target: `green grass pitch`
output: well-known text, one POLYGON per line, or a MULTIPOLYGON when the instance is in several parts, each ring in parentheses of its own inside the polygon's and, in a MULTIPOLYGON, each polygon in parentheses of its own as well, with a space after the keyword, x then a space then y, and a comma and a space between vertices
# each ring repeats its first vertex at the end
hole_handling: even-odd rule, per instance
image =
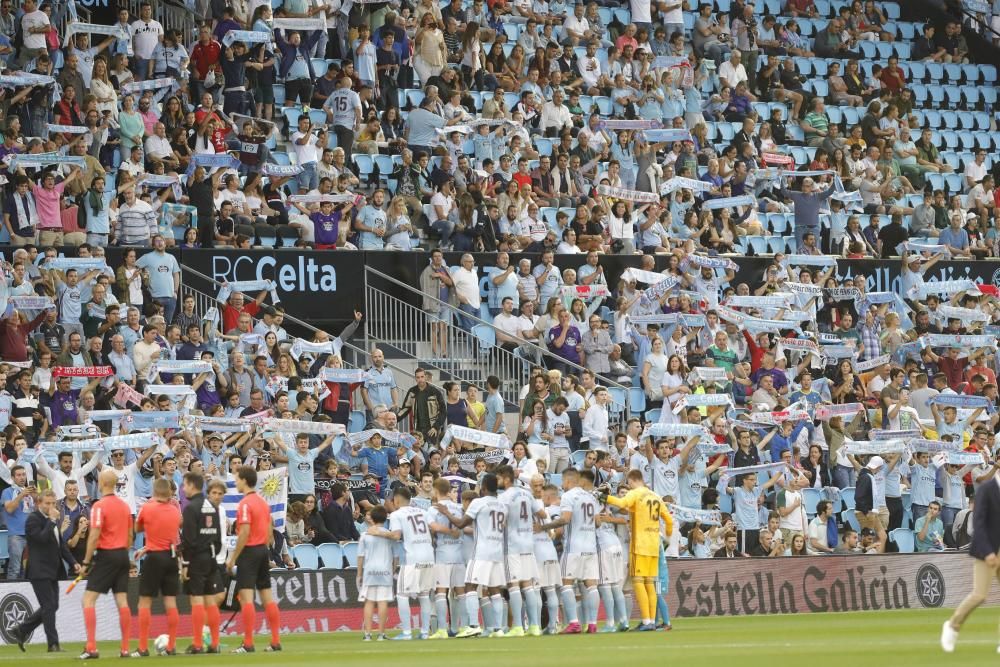
MULTIPOLYGON (((949 616, 949 610, 839 613, 676 619, 673 632, 610 634, 587 636, 362 643, 360 633, 302 634, 283 636, 284 652, 277 654, 153 657, 128 661, 154 664, 181 663, 185 665, 302 665, 438 667, 453 665, 471 667, 504 665, 578 667, 638 667, 646 665, 737 665, 741 667, 773 667, 781 665, 855 667, 907 667, 961 665, 965 667, 1000 664, 997 652, 997 625, 1000 609, 983 607, 974 614, 963 631, 955 654, 945 655, 938 646, 941 623, 949 616)), ((16 646, 0 646, 0 665, 10 666, 78 664, 79 644, 66 644, 67 654, 47 655, 43 645, 28 646, 28 653, 20 653, 16 646)), ((117 642, 101 642, 101 660, 90 664, 119 663, 117 642)), ((239 638, 224 638, 229 649, 238 645, 239 638)), ((256 641, 259 649, 266 645, 267 638, 262 636, 256 641)), ((178 640, 180 651, 189 644, 186 637, 178 640)))

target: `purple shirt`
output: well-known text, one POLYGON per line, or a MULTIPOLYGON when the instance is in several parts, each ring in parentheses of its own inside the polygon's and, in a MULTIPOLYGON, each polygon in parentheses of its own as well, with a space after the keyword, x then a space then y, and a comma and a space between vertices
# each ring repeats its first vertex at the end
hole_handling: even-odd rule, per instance
POLYGON ((573 324, 569 324, 569 331, 562 346, 558 346, 554 343, 562 334, 562 326, 558 324, 549 330, 547 338, 547 342, 549 350, 558 356, 573 363, 580 364, 581 359, 576 347, 581 344, 582 338, 580 332, 573 324))
POLYGON ((57 390, 52 394, 49 406, 51 414, 51 426, 56 427, 63 425, 74 425, 78 423, 78 417, 77 402, 80 393, 79 390, 72 390, 65 392, 57 390))
POLYGON ((320 212, 315 212, 310 215, 310 219, 314 222, 314 235, 315 243, 321 245, 336 245, 339 235, 339 224, 342 214, 340 211, 335 211, 329 215, 325 215, 320 212))

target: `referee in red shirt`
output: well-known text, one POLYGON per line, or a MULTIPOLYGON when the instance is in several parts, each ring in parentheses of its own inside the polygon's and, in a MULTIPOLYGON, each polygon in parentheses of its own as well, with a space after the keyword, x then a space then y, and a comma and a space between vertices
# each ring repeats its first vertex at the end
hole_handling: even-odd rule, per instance
POLYGON ((176 598, 179 588, 178 546, 182 516, 178 504, 172 503, 170 482, 163 477, 153 483, 153 499, 143 505, 137 517, 135 527, 136 533, 146 532, 146 545, 135 554, 135 560, 143 559, 139 580, 138 618, 139 622, 138 648, 132 657, 149 657, 148 640, 151 621, 151 607, 153 598, 162 595, 167 618, 168 642, 163 654, 174 655, 179 617, 176 598))
POLYGON ((227 563, 227 571, 235 574, 244 630, 244 643, 232 653, 254 653, 254 632, 256 625, 256 615, 254 605, 254 593, 258 591, 265 609, 266 618, 271 630, 271 643, 264 651, 281 651, 279 607, 272 597, 268 547, 273 541, 272 520, 268 503, 256 493, 257 475, 255 468, 243 466, 236 472, 236 486, 238 491, 244 495, 237 508, 237 541, 236 546, 227 563))
POLYGON ((107 467, 99 475, 99 493, 102 497, 91 507, 90 520, 90 530, 82 566, 88 579, 83 599, 83 612, 87 638, 85 650, 81 655, 82 660, 99 658, 96 641, 96 602, 102 594, 112 590, 119 610, 119 619, 121 634, 120 657, 129 657, 129 643, 131 620, 127 597, 130 563, 128 551, 132 540, 132 516, 128 504, 116 495, 117 473, 107 467))

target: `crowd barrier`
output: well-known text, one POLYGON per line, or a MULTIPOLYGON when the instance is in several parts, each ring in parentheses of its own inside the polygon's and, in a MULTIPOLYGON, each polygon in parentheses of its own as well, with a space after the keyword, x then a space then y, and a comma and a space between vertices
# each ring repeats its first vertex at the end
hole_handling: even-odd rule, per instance
MULTIPOLYGON (((674 559, 669 562, 671 615, 680 619, 701 616, 728 616, 796 613, 955 608, 971 587, 972 558, 963 553, 861 555, 787 558, 779 560, 760 558, 724 559, 674 559)), ((356 570, 285 570, 272 572, 273 594, 281 609, 282 633, 353 631, 361 629, 361 604, 357 602, 356 570)), ((28 582, 0 583, 0 641, 12 645, 11 623, 24 618, 38 606, 28 582)), ((83 585, 68 595, 60 595, 61 608, 57 616, 60 638, 64 643, 85 641, 81 605, 83 585)), ((98 604, 98 639, 118 638, 117 615, 112 596, 102 596, 98 604)), ((180 636, 190 636, 189 602, 186 594, 177 597, 181 615, 180 636)), ((151 632, 153 636, 166 632, 166 618, 158 600, 154 602, 151 632)), ((238 613, 227 628, 226 635, 242 634, 242 621, 238 613)), ((135 611, 138 594, 138 580, 130 580, 129 603, 135 611)), ((986 605, 1000 605, 1000 591, 993 587, 986 605)), ((32 643, 45 642, 44 631, 39 627, 30 639, 32 643)), ((394 606, 390 609, 389 627, 395 627, 398 622, 394 606)), ((261 613, 259 632, 268 631, 261 613)), ((223 612, 222 619, 228 619, 232 612, 223 612)), ((63 593, 70 582, 61 582, 63 593)))
MULTIPOLYGON (((353 311, 364 306, 364 266, 368 266, 419 289, 419 276, 429 260, 427 252, 348 251, 318 251, 291 249, 170 249, 180 263, 216 281, 274 279, 277 285, 277 293, 290 315, 332 328, 344 325, 353 319, 353 311)), ((837 279, 865 275, 869 292, 899 289, 900 260, 845 260, 838 263, 837 279)), ((981 283, 1000 286, 1000 261, 941 261, 929 271, 926 280, 949 280, 969 278, 981 283)), ((753 289, 760 285, 765 269, 772 261, 770 257, 733 257, 739 267, 733 284, 746 283, 753 289)), ((637 256, 602 255, 600 261, 612 289, 625 268, 640 266, 641 257, 637 256)), ((495 253, 475 254, 484 299, 486 287, 485 269, 495 265, 495 253)), ((555 264, 561 268, 578 268, 586 262, 584 255, 556 255, 555 264)), ((189 272, 183 279, 196 289, 210 294, 218 291, 215 286, 189 272)), ((106 252, 109 264, 113 269, 122 263, 123 248, 109 247, 106 252)), ((413 299, 413 305, 419 306, 419 299, 410 294, 402 295, 388 283, 380 286, 376 281, 373 286, 403 298, 413 299)), ((446 253, 446 262, 451 266, 459 265, 460 253, 446 253)), ((515 254, 510 255, 512 265, 524 256, 537 263, 537 254, 515 254)), ((667 268, 668 256, 655 256, 656 270, 667 268)), ((0 247, 4 257, 11 257, 12 247, 0 247)))

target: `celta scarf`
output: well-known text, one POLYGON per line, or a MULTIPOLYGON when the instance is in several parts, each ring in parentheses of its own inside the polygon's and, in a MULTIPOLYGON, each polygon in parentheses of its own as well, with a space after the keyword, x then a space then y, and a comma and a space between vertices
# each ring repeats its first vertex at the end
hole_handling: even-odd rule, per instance
POLYGON ((321 371, 319 375, 325 382, 330 382, 352 384, 362 383, 369 379, 369 375, 366 370, 358 369, 324 367, 321 371))
POLYGON ((886 354, 863 362, 855 361, 853 364, 855 371, 860 372, 868 371, 888 363, 890 363, 891 355, 886 354))
POLYGON ((600 129, 619 130, 637 130, 658 129, 661 125, 660 121, 654 120, 638 119, 634 120, 618 119, 612 119, 610 120, 601 120, 598 126, 600 129))
POLYGON ((979 310, 953 306, 939 305, 936 311, 948 319, 955 319, 960 321, 967 327, 976 322, 989 322, 989 316, 979 310))
POLYGON ((871 439, 876 441, 899 440, 910 440, 922 437, 922 431, 918 429, 896 430, 890 430, 874 429, 869 432, 871 439))
POLYGON ((918 339, 921 344, 922 348, 933 347, 956 347, 966 351, 976 348, 996 348, 996 337, 992 335, 982 334, 975 335, 925 334, 918 339))
POLYGON ((299 165, 280 165, 272 163, 265 163, 261 168, 261 173, 266 176, 279 178, 295 176, 303 172, 303 168, 299 165))
POLYGON ((234 281, 223 284, 217 296, 217 302, 226 303, 232 292, 269 291, 273 303, 278 303, 280 300, 277 294, 276 283, 272 280, 254 280, 250 281, 234 281))
POLYGON ((916 452, 923 452, 932 453, 954 451, 960 451, 963 445, 960 441, 952 442, 936 441, 924 439, 912 439, 909 444, 911 451, 916 452))
POLYGON ((369 441, 373 435, 377 434, 381 436, 384 442, 390 442, 402 444, 409 447, 414 439, 410 434, 380 429, 370 429, 359 432, 351 433, 346 435, 347 443, 352 447, 369 441))
POLYGON ((702 203, 702 210, 710 210, 726 208, 734 208, 740 206, 756 206, 756 199, 751 195, 743 195, 741 196, 711 199, 702 203))
POLYGON ((929 281, 924 283, 924 289, 926 294, 950 294, 977 289, 976 284, 972 279, 961 279, 959 280, 937 281, 929 281))
POLYGON ((599 185, 597 189, 598 194, 604 196, 622 200, 644 203, 654 203, 659 202, 660 197, 655 193, 633 190, 622 188, 603 185, 599 185))
POLYGON ((833 267, 837 267, 838 257, 827 255, 813 255, 794 254, 786 256, 785 266, 808 266, 833 267))
POLYGON ((46 127, 47 134, 55 133, 72 134, 85 134, 89 129, 83 126, 67 125, 48 123, 46 127))
POLYGON ((45 443, 47 449, 51 448, 60 451, 110 451, 126 449, 147 449, 162 443, 162 438, 154 432, 143 432, 132 434, 65 442, 45 443))
POLYGON ((563 298, 579 298, 585 300, 610 296, 610 291, 606 285, 600 284, 594 284, 590 285, 575 285, 565 286, 560 289, 560 293, 563 298))
POLYGON ((476 444, 491 448, 502 449, 511 449, 511 444, 509 439, 505 434, 497 433, 493 433, 452 424, 447 427, 445 434, 442 440, 441 446, 444 447, 453 440, 459 440, 476 444))
MULTIPOLYGON (((115 36, 118 40, 130 41, 131 38, 127 29, 123 26, 117 23, 113 25, 98 24, 70 21, 66 23, 65 31, 64 46, 69 45, 71 40, 74 35, 79 33, 90 34, 96 34, 106 36, 115 36)), ((68 3, 70 7, 74 3, 68 3)))
POLYGON ((273 40, 273 36, 271 32, 257 31, 235 30, 230 30, 223 36, 223 44, 228 47, 235 42, 241 42, 245 44, 270 44, 273 40))
POLYGON ((681 189, 686 189, 699 192, 707 192, 712 188, 711 184, 705 181, 683 177, 673 177, 661 185, 660 194, 669 194, 681 189))
POLYGON ((780 425, 786 421, 812 420, 812 417, 808 411, 804 410, 790 410, 766 412, 758 412, 750 414, 750 419, 753 423, 772 425, 780 425))
POLYGON ((714 407, 726 405, 734 407, 732 396, 727 394, 688 394, 681 399, 673 409, 673 413, 678 414, 687 407, 714 407))
POLYGON ((995 411, 995 407, 990 399, 984 396, 952 394, 939 394, 928 399, 928 404, 933 405, 966 409, 975 409, 982 408, 991 413, 995 411))
POLYGON ((650 143, 669 143, 688 140, 692 139, 690 131, 684 128, 666 128, 664 129, 651 129, 643 130, 642 133, 644 140, 650 143))
POLYGON ((852 417, 865 409, 863 404, 859 403, 845 403, 847 404, 819 405, 814 410, 814 418, 823 421, 828 421, 833 417, 852 417))
POLYGON ((734 271, 739 270, 739 266, 731 259, 719 257, 711 257, 695 254, 691 254, 686 257, 688 264, 704 268, 720 269, 724 270, 729 269, 734 271))
POLYGON ((720 475, 719 486, 725 486, 732 478, 750 474, 757 475, 760 473, 765 473, 769 475, 773 472, 785 471, 789 465, 781 461, 776 463, 766 463, 732 469, 727 467, 720 475))
POLYGON ((297 360, 305 353, 316 355, 329 354, 339 356, 342 348, 343 342, 338 338, 334 338, 322 343, 310 342, 297 338, 293 343, 289 351, 292 357, 297 360))
POLYGON ((172 411, 134 411, 122 421, 129 431, 137 430, 158 429, 175 429, 180 427, 179 412, 170 410, 172 411))
POLYGON ((713 526, 721 526, 721 512, 718 510, 706 510, 690 508, 668 503, 667 507, 674 521, 680 524, 691 523, 698 523, 702 525, 713 526))
POLYGON ((639 439, 669 437, 696 437, 709 436, 708 430, 703 426, 699 424, 665 423, 648 423, 639 439))
POLYGON ((345 432, 345 427, 340 424, 320 422, 303 421, 291 419, 280 419, 268 418, 263 420, 263 424, 265 429, 275 432, 281 432, 300 433, 324 435, 343 435, 345 432))
POLYGON ((94 378, 107 377, 114 374, 114 369, 110 366, 85 366, 81 367, 71 366, 57 366, 52 368, 52 377, 81 377, 94 378))
POLYGON ((148 378, 153 379, 158 373, 185 374, 198 375, 212 371, 212 365, 209 361, 191 360, 161 360, 155 362, 150 365, 148 378))
POLYGON ((881 456, 886 454, 901 453, 906 450, 906 443, 902 440, 891 440, 887 441, 846 441, 840 450, 845 454, 860 455, 877 455, 881 456))

